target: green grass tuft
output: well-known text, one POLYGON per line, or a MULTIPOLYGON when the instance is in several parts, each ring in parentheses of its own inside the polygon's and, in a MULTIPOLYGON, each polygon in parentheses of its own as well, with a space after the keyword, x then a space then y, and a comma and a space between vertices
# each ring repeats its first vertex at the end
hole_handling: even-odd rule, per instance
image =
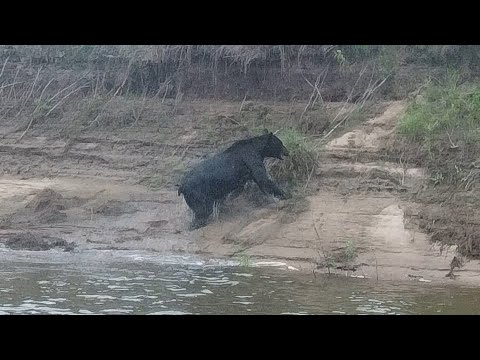
POLYGON ((458 75, 449 75, 449 77, 446 82, 442 84, 433 84, 431 81, 425 88, 409 106, 398 128, 399 133, 412 140, 419 141, 425 141, 431 143, 437 140, 447 139, 454 140, 462 140, 468 143, 480 140, 480 86, 460 86, 458 82, 458 75))
POLYGON ((290 154, 281 161, 275 161, 272 165, 270 170, 273 177, 279 181, 287 182, 293 185, 298 185, 306 181, 312 172, 316 167, 317 153, 314 148, 313 143, 309 141, 307 137, 295 130, 291 129, 286 129, 281 131, 276 135, 280 138, 290 154))

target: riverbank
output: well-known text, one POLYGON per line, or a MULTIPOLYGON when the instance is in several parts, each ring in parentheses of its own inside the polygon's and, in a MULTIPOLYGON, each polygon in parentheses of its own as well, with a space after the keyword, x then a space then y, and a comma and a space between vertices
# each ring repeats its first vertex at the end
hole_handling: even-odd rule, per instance
MULTIPOLYGON (((92 128, 67 137, 58 126, 39 124, 22 137, 6 125, 1 127, 0 170, 0 242, 8 247, 21 246, 35 250, 56 246, 73 252, 88 249, 146 250, 170 254, 195 254, 208 257, 237 259, 247 264, 257 261, 276 261, 305 273, 327 273, 385 280, 405 280, 462 283, 480 286, 480 265, 473 259, 450 273, 455 264, 455 249, 436 246, 414 221, 422 210, 421 204, 412 201, 412 195, 422 187, 429 175, 421 168, 407 168, 404 164, 387 161, 386 150, 395 135, 394 129, 406 107, 405 100, 379 103, 365 121, 351 122, 345 128, 333 133, 325 144, 319 144, 320 154, 316 170, 309 182, 309 192, 303 197, 281 202, 269 198, 253 199, 247 195, 238 197, 206 227, 192 232, 188 231, 189 212, 182 198, 177 196, 176 185, 184 170, 203 157, 226 146, 235 139, 247 135, 247 129, 267 127, 273 130, 286 126, 304 110, 304 104, 184 100, 176 109, 175 118, 165 116, 165 104, 149 100, 143 103, 143 112, 149 115, 150 123, 140 121, 129 127, 92 128)), ((323 108, 309 110, 310 118, 321 118, 323 108)), ((328 109, 341 109, 349 104, 329 103, 328 109)), ((133 108, 140 104, 128 103, 133 108)), ((314 143, 320 138, 312 137, 314 143)))

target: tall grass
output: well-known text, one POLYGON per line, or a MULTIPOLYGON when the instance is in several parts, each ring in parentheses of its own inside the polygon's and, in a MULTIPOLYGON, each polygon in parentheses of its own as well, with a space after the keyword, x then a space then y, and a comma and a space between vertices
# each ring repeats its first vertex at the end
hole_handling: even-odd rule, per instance
POLYGON ((420 142, 424 141, 432 145, 437 140, 448 139, 453 140, 462 140, 469 143, 480 139, 480 86, 476 85, 463 86, 459 85, 459 75, 455 73, 448 76, 445 82, 439 83, 429 82, 424 89, 410 105, 398 127, 399 133, 413 140, 420 142))
POLYGON ((415 157, 426 161, 423 165, 427 166, 432 173, 432 182, 436 185, 443 184, 450 184, 461 185, 465 190, 469 190, 476 186, 480 179, 480 171, 475 164, 479 161, 480 141, 480 84, 461 84, 459 74, 454 72, 449 74, 444 81, 429 81, 408 107, 406 113, 398 125, 398 131, 409 143, 405 151, 417 151, 415 157))
MULTIPOLYGON (((430 46, 410 45, 0 45, 0 89, 4 98, 6 92, 9 98, 18 98, 21 93, 29 94, 29 100, 46 88, 45 96, 66 87, 78 81, 77 86, 86 86, 82 93, 91 92, 95 96, 104 93, 119 95, 132 94, 174 98, 190 88, 202 95, 208 86, 217 85, 218 79, 235 82, 235 86, 226 86, 237 98, 243 98, 246 92, 254 92, 253 86, 262 88, 261 93, 271 89, 272 84, 265 81, 269 77, 276 83, 283 80, 289 97, 302 97, 304 92, 311 91, 304 80, 318 75, 319 69, 328 64, 331 74, 324 84, 333 88, 340 83, 338 76, 344 82, 355 81, 358 77, 358 67, 365 63, 372 63, 371 70, 372 75, 365 74, 365 78, 384 73, 391 73, 406 63, 432 64, 436 63, 457 65, 461 63, 479 64, 480 46, 458 45, 434 45, 430 46), (237 91, 230 90, 239 88, 238 83, 251 75, 251 82, 237 91)), ((339 93, 341 98, 343 92, 338 88, 339 93)))
POLYGON ((302 63, 302 59, 324 59, 334 55, 340 50, 347 60, 354 61, 373 58, 386 55, 386 53, 393 52, 409 61, 428 62, 443 62, 462 59, 475 60, 480 54, 480 46, 476 45, 0 45, 0 57, 15 56, 27 61, 76 62, 96 62, 102 59, 108 59, 123 58, 127 60, 146 61, 160 63, 167 62, 194 61, 208 58, 212 60, 226 58, 244 65, 256 60, 277 60, 283 62, 285 66, 302 63))
MULTIPOLYGON (((479 64, 480 46, 456 45, 433 46, 387 45, 0 45, 0 121, 16 125, 20 131, 28 131, 38 123, 63 119, 67 108, 86 99, 110 99, 127 95, 147 97, 163 102, 167 99, 175 99, 175 109, 184 97, 206 97, 232 99, 253 98, 284 101, 303 101, 313 92, 310 84, 324 70, 328 68, 323 83, 322 95, 325 101, 343 101, 349 95, 354 99, 365 93, 365 89, 379 77, 393 73, 405 63, 460 63, 479 64), (361 68, 368 69, 360 82, 358 74, 361 68)), ((413 81, 406 81, 404 75, 391 76, 381 92, 385 98, 404 96, 416 86, 418 76, 414 74, 406 76, 413 81)), ((97 124, 97 114, 93 114, 95 120, 88 123, 97 124)))

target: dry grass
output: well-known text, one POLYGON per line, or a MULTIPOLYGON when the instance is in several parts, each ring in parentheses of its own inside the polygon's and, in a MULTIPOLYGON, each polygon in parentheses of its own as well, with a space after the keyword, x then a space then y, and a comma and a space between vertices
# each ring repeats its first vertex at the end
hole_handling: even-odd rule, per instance
MULTIPOLYGON (((320 133, 329 124, 317 115, 312 120, 309 107, 324 101, 343 101, 348 97, 353 101, 364 95, 370 84, 384 77, 386 73, 399 72, 404 62, 418 61, 429 64, 462 59, 472 64, 479 49, 473 46, 422 46, 331 45, 0 45, 0 123, 15 126, 20 139, 39 123, 50 122, 63 118, 69 107, 84 100, 91 103, 87 108, 93 108, 86 121, 94 127, 102 124, 127 127, 142 121, 143 106, 150 99, 164 103, 168 99, 174 102, 172 111, 175 115, 183 99, 188 96, 221 97, 247 101, 253 97, 295 102, 307 100, 312 94, 312 102, 305 107, 301 119, 303 133, 320 133), (121 115, 118 119, 102 119, 103 109, 95 109, 96 103, 104 105, 113 98, 134 95, 143 100, 128 116, 121 115), (357 75, 367 69, 360 82, 357 75)), ((391 76, 377 96, 396 96, 392 85, 400 88, 399 77, 391 76)), ((422 79, 415 79, 415 73, 401 81, 409 85, 402 91, 406 92, 422 79)), ((270 120, 266 117, 261 121, 268 122, 278 114, 270 114, 270 120)))

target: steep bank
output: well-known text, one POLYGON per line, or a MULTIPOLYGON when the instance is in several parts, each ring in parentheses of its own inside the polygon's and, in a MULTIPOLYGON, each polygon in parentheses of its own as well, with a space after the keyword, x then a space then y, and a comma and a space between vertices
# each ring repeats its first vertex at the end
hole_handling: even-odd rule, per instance
MULTIPOLYGON (((424 182, 425 171, 417 168, 407 169, 398 164, 385 162, 385 149, 399 117, 405 109, 405 103, 400 101, 385 103, 380 114, 331 139, 321 152, 317 172, 311 179, 315 192, 300 203, 265 201, 260 204, 243 195, 206 228, 192 232, 186 231, 189 213, 182 199, 177 196, 175 185, 185 168, 237 137, 247 135, 239 121, 255 120, 237 116, 242 103, 194 101, 185 103, 179 108, 174 123, 160 120, 153 131, 151 126, 138 126, 109 130, 92 129, 70 138, 61 137, 57 129, 40 125, 19 140, 19 133, 2 131, 5 135, 0 144, 0 160, 2 175, 0 179, 1 218, 0 241, 5 242, 30 236, 40 239, 58 238, 76 244, 76 250, 92 248, 143 249, 165 252, 203 254, 207 256, 246 256, 259 261, 280 261, 306 272, 319 271, 389 280, 402 279, 433 281, 453 281, 447 276, 455 253, 432 245, 429 238, 408 221, 420 208, 405 195, 415 191, 424 182)), ((304 106, 298 105, 292 110, 292 103, 278 103, 267 107, 256 104, 246 105, 267 110, 259 125, 281 126, 287 123, 291 111, 303 112, 304 106)), ((480 284, 480 268, 477 261, 471 261, 455 273, 457 282, 480 284)), ((154 103, 148 103, 145 112, 161 114, 154 103)))

